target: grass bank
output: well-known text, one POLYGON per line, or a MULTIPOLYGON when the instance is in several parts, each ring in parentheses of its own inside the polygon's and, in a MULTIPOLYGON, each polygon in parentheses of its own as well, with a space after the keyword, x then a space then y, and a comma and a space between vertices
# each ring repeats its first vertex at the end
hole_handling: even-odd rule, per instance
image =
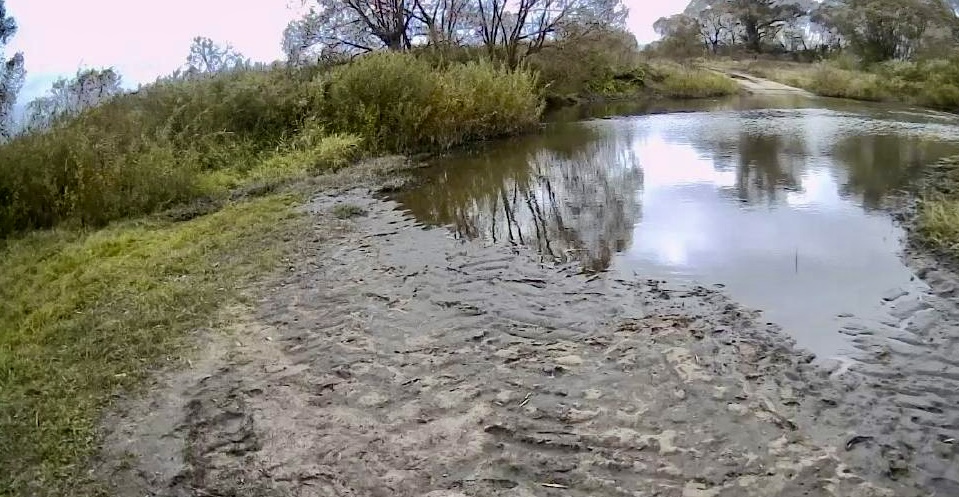
POLYGON ((150 218, 121 222, 97 231, 66 229, 42 231, 4 242, 0 252, 0 445, 0 495, 80 495, 84 487, 84 464, 96 448, 95 430, 100 410, 108 404, 113 395, 138 384, 150 371, 176 363, 193 330, 216 327, 217 309, 241 300, 241 289, 256 276, 276 266, 288 247, 284 242, 303 226, 303 218, 292 213, 299 198, 293 195, 274 195, 232 204, 215 213, 184 222, 150 218))
POLYGON ((853 64, 839 60, 808 64, 773 61, 746 61, 734 62, 726 61, 715 63, 723 67, 736 69, 785 84, 805 89, 818 95, 869 101, 897 102, 950 112, 959 112, 959 58, 911 62, 899 61, 873 65, 866 70, 857 68, 853 64))

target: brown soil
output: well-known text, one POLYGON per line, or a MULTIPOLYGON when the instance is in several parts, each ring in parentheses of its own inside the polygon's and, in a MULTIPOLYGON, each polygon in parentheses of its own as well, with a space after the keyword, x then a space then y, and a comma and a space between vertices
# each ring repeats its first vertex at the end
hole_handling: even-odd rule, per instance
POLYGON ((297 259, 258 290, 254 308, 234 310, 238 323, 232 333, 209 333, 192 368, 160 377, 149 398, 132 401, 106 421, 102 476, 119 495, 236 496, 549 496, 870 496, 913 495, 907 461, 894 448, 825 421, 863 414, 866 405, 850 400, 843 373, 815 365, 776 329, 709 288, 581 274, 572 266, 543 264, 523 250, 454 239, 443 230, 424 229, 366 189, 316 197, 308 206, 316 231, 304 234, 297 259), (369 214, 349 221, 336 220, 331 211, 342 202, 362 206, 369 214))

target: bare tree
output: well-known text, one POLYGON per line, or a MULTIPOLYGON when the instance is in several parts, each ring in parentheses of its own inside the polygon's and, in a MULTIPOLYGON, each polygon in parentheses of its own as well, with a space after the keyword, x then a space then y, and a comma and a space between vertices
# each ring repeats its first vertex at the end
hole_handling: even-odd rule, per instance
POLYGON ((221 45, 206 37, 198 36, 193 39, 185 68, 185 75, 191 75, 212 74, 244 68, 250 65, 248 60, 244 57, 229 44, 221 45))
MULTIPOLYGON (((316 5, 302 18, 290 23, 284 33, 283 48, 293 64, 297 63, 297 59, 313 54, 325 55, 336 54, 351 56, 384 48, 392 50, 405 50, 412 46, 410 31, 414 21, 412 0, 316 0, 316 5)), ((303 0, 305 6, 308 0, 303 0)))
POLYGON ((471 38, 475 31, 475 2, 468 0, 413 0, 413 11, 411 15, 422 27, 422 33, 416 34, 425 36, 429 44, 460 44, 471 38))
MULTIPOLYGON (((14 134, 15 126, 13 114, 18 94, 22 87, 25 78, 24 59, 22 53, 17 53, 9 59, 5 59, 0 50, 0 141, 8 139, 14 134)), ((7 16, 4 1, 0 0, 0 49, 15 35, 18 26, 12 17, 7 16)))
POLYGON ((526 56, 540 51, 545 44, 562 36, 584 35, 596 30, 607 30, 625 27, 626 11, 621 0, 316 0, 317 4, 306 16, 290 24, 284 34, 284 49, 293 64, 316 54, 337 53, 352 55, 380 49, 407 50, 415 44, 446 43, 478 43, 486 46, 492 55, 502 56, 511 67, 516 67, 526 56))
POLYGON ((708 6, 698 14, 697 19, 699 23, 699 30, 705 45, 709 47, 713 53, 717 52, 720 45, 724 38, 725 33, 729 25, 728 18, 730 17, 729 12, 724 9, 720 6, 708 6))
POLYGON ((478 0, 479 26, 481 39, 492 54, 501 49, 508 65, 515 68, 523 58, 541 50, 546 42, 556 38, 566 27, 575 25, 578 34, 586 34, 594 30, 624 27, 627 11, 620 0, 520 0, 516 3, 509 0, 478 0))
POLYGON ((47 95, 40 97, 29 103, 27 107, 28 117, 27 125, 29 129, 44 129, 50 127, 61 118, 75 115, 85 110, 101 104, 122 92, 121 77, 112 67, 104 69, 90 69, 79 71, 75 77, 69 80, 61 78, 54 82, 47 95))
POLYGON ((757 52, 762 51, 764 43, 775 38, 787 23, 803 15, 803 10, 797 3, 775 0, 726 0, 727 7, 736 18, 743 31, 747 46, 757 52))

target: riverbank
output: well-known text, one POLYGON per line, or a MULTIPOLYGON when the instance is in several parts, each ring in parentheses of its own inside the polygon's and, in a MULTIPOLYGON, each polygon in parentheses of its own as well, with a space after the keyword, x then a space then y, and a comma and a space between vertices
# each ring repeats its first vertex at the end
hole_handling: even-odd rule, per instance
POLYGON ((895 102, 949 112, 959 112, 959 73, 955 71, 956 63, 948 60, 938 60, 923 62, 891 62, 878 65, 867 71, 842 65, 838 62, 828 61, 817 63, 799 63, 764 60, 717 60, 704 62, 708 66, 725 72, 738 71, 809 91, 817 95, 866 101, 895 102))
MULTIPOLYGON (((87 279, 114 266, 138 279, 130 284, 113 272, 102 281, 119 281, 120 295, 145 296, 134 303, 113 297, 106 285, 92 287, 83 302, 105 302, 101 308, 78 303, 22 334, 9 349, 26 358, 46 358, 48 344, 30 341, 53 333, 75 308, 86 323, 119 323, 110 333, 128 332, 142 340, 171 339, 151 348, 100 333, 95 341, 51 345, 63 349, 58 363, 21 395, 60 409, 75 402, 67 388, 84 387, 84 368, 97 368, 103 349, 124 367, 95 372, 113 382, 93 384, 85 398, 109 407, 107 418, 83 402, 70 416, 14 419, 23 436, 10 443, 29 451, 41 440, 48 459, 11 459, 17 476, 5 494, 91 495, 260 495, 335 492, 408 495, 619 494, 617 488, 665 495, 925 495, 954 489, 948 410, 933 396, 916 400, 916 391, 935 392, 936 384, 952 383, 926 364, 950 364, 948 357, 888 353, 882 333, 849 327, 848 333, 875 346, 857 366, 809 363, 812 359, 757 313, 742 308, 712 288, 580 274, 577 266, 544 263, 524 249, 451 239, 444 229, 426 230, 375 194, 401 184, 403 161, 366 163, 277 188, 264 199, 237 196, 223 210, 258 209, 261 201, 277 207, 263 222, 243 221, 243 230, 214 213, 174 209, 155 225, 116 225, 111 240, 131 226, 145 226, 147 233, 172 231, 203 257, 177 258, 188 252, 184 245, 157 244, 157 252, 170 255, 176 271, 156 270, 152 255, 137 261, 139 270, 116 262, 152 240, 89 250, 82 244, 87 279), (169 306, 140 290, 180 284, 203 308, 169 306), (261 266, 242 263, 271 246, 261 266), (157 306, 150 321, 138 322, 139 310, 157 306), (917 371, 916 375, 891 375, 893 370, 917 371), (146 389, 123 388, 146 380, 146 389)), ((10 289, 26 296, 39 286, 51 292, 44 301, 57 301, 78 289, 45 281, 74 274, 43 265, 50 253, 25 245, 10 289)), ((928 324, 929 308, 897 295, 893 302, 902 320, 901 330, 928 324)), ((949 350, 949 326, 917 330, 931 350, 949 350)), ((897 331, 896 339, 927 346, 897 331)))
POLYGON ((831 409, 818 399, 842 399, 842 391, 831 385, 778 331, 710 289, 643 280, 625 281, 579 274, 575 267, 542 265, 527 253, 448 238, 443 230, 422 230, 387 201, 373 199, 368 188, 318 193, 306 206, 310 225, 286 267, 259 287, 252 305, 240 310, 233 335, 214 336, 193 368, 164 375, 145 399, 129 399, 105 436, 108 458, 98 472, 118 494, 323 495, 333 492, 361 495, 618 495, 641 491, 670 495, 896 495, 896 483, 872 484, 845 465, 841 453, 820 443, 813 424, 797 406, 831 409), (341 205, 352 205, 366 213, 344 223, 333 214, 341 205))
MULTIPOLYGON (((119 395, 137 388, 156 371, 180 364, 183 351, 196 344, 196 330, 229 326, 218 316, 244 300, 244 288, 282 261, 304 220, 293 209, 317 183, 379 179, 392 166, 343 168, 365 157, 396 151, 436 151, 473 141, 525 132, 538 124, 543 98, 529 71, 508 73, 481 61, 431 71, 428 63, 408 55, 382 54, 317 76, 310 70, 249 71, 196 80, 165 81, 63 121, 50 130, 25 136, 3 145, 4 167, 0 169, 0 230, 2 234, 0 359, 8 366, 0 382, 0 446, 21 448, 0 454, 0 494, 85 493, 85 468, 100 439, 93 433, 101 410, 119 395), (457 103, 419 116, 409 109, 429 109, 436 100, 457 103)), ((697 96, 696 75, 677 66, 652 78, 687 97, 697 96)), ((359 212, 345 207, 338 213, 346 218, 359 212)), ((654 91, 638 80, 643 92, 654 91)))

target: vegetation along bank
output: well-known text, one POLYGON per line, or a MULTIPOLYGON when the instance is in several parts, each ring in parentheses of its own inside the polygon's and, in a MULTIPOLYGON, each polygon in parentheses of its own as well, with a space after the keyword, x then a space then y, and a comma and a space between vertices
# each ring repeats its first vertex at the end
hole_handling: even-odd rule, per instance
POLYGON ((953 112, 959 111, 959 4, 954 0, 838 0, 819 2, 808 0, 691 0, 683 12, 659 19, 654 26, 663 38, 646 49, 651 55, 689 60, 693 57, 717 68, 737 69, 826 96, 863 100, 900 102, 953 112))
MULTIPOLYGON (((282 40, 289 59, 271 65, 252 64, 232 48, 196 37, 184 68, 131 92, 123 88, 121 75, 112 68, 86 69, 58 82, 17 116, 16 94, 24 79, 24 56, 17 54, 4 65, 0 140, 0 448, 0 495, 85 495, 96 490, 87 468, 99 445, 97 426, 102 410, 160 369, 187 361, 199 330, 224 328, 232 318, 226 310, 248 300, 248 285, 280 263, 302 231, 304 219, 295 208, 314 190, 380 176, 405 162, 388 160, 373 168, 353 165, 383 155, 431 152, 534 130, 546 106, 600 98, 701 97, 731 94, 738 89, 731 79, 688 65, 647 60, 624 28, 625 11, 619 2, 568 2, 550 15, 529 17, 521 34, 502 31, 502 15, 467 16, 457 9, 400 10, 407 33, 382 25, 388 19, 362 16, 369 4, 356 2, 325 6, 366 24, 346 37, 332 20, 312 12, 289 25, 282 40), (467 31, 497 33, 478 38, 462 38, 464 22, 476 24, 467 31)), ((16 34, 16 25, 0 3, 4 43, 16 34)), ((358 214, 344 207, 342 216, 358 214)))

